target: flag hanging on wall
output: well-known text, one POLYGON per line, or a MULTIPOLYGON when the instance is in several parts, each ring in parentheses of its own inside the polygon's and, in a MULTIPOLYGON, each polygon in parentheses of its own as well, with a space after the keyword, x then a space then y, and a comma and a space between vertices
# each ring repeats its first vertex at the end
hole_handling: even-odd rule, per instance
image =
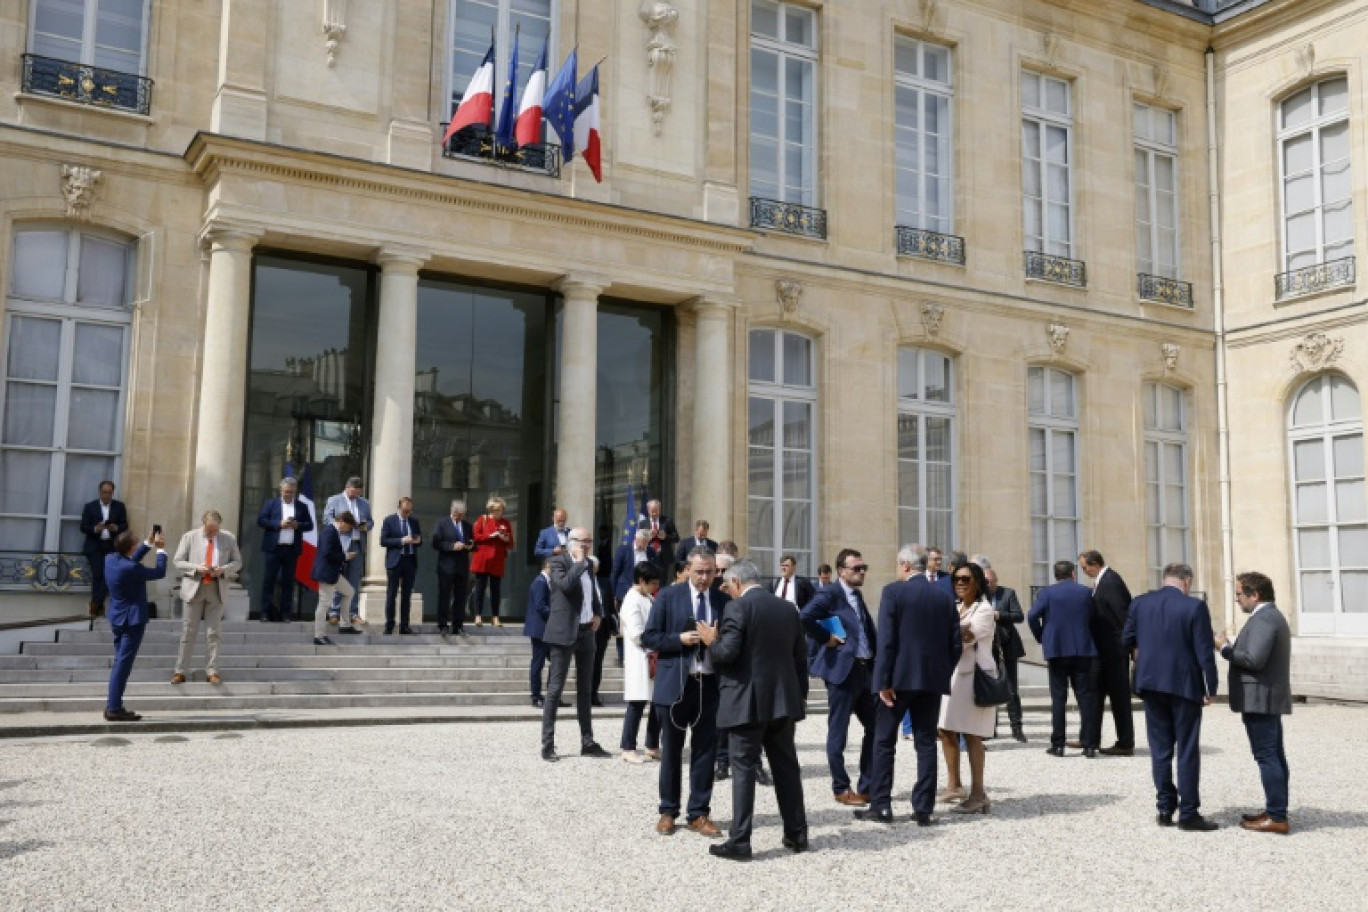
POLYGON ((596 64, 591 71, 578 85, 576 91, 576 114, 574 128, 575 145, 597 182, 602 182, 601 164, 599 94, 599 68, 596 64))
POLYGON ((463 128, 474 125, 490 126, 493 114, 493 99, 494 59, 495 49, 492 43, 480 66, 472 76, 461 102, 443 138, 444 145, 456 133, 463 128))
POLYGON ((516 143, 520 146, 540 144, 542 140, 542 128, 543 102, 546 90, 549 38, 539 56, 523 93, 516 121, 515 134, 516 143))
POLYGON ((575 118, 575 99, 577 75, 577 48, 572 51, 560 70, 548 86, 544 106, 544 117, 556 134, 562 147, 562 160, 567 164, 573 159, 575 148, 574 126, 575 118))
POLYGON ((517 146, 514 129, 516 105, 516 84, 519 53, 519 33, 515 31, 504 94, 497 123, 496 144, 504 148, 512 148, 517 146))

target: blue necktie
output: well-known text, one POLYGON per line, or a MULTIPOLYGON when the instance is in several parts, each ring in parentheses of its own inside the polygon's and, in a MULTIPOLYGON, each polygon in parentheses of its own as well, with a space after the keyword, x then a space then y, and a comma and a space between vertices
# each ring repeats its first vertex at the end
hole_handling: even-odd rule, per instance
POLYGON ((695 618, 698 623, 707 624, 707 604, 705 592, 699 592, 697 606, 695 612, 695 618))

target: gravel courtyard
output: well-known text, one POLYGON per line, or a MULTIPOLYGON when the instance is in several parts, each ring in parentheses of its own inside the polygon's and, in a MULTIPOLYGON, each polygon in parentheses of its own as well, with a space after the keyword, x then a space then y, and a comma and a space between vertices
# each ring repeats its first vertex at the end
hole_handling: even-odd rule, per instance
MULTIPOLYGON (((936 827, 920 830, 907 818, 912 746, 901 742, 893 829, 858 822, 830 798, 823 748, 826 717, 806 720, 798 732, 814 851, 797 857, 782 849, 773 792, 761 788, 751 865, 712 860, 704 839, 682 830, 670 838, 655 835, 657 767, 570 758, 552 766, 539 760, 534 722, 267 731, 222 735, 128 735, 126 744, 101 744, 94 738, 0 742, 0 909, 587 909, 871 909, 953 904, 962 908, 1181 909, 1363 909, 1362 861, 1368 852, 1368 707, 1298 706, 1289 724, 1292 837, 1244 833, 1234 825, 1240 812, 1262 807, 1258 776, 1237 718, 1222 705, 1207 710, 1203 742, 1203 811, 1223 824, 1219 833, 1199 834, 1156 828, 1147 755, 1091 760, 1045 756, 1046 716, 1027 714, 1029 745, 992 741, 988 758, 989 817, 938 814, 936 827)), ((731 815, 730 781, 715 792, 714 817, 725 830, 731 815)), ((603 720, 598 740, 614 747, 620 722, 603 720)), ((561 721, 561 750, 576 743, 574 723, 561 721)))

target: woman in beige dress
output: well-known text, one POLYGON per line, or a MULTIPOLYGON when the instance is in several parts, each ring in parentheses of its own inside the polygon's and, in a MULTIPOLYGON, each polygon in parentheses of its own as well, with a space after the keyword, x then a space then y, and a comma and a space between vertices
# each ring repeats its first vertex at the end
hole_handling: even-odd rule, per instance
POLYGON ((976 665, 992 673, 996 670, 992 649, 995 627, 995 610, 985 596, 986 582, 982 568, 972 563, 954 569, 952 576, 964 646, 960 660, 952 675, 950 695, 943 698, 939 720, 939 734, 947 767, 947 786, 938 797, 943 802, 960 802, 952 811, 967 814, 989 812, 990 803, 984 790, 985 749, 983 739, 993 734, 996 712, 996 707, 979 707, 974 700, 974 669, 976 665), (967 746, 972 786, 966 795, 960 773, 960 736, 967 746))

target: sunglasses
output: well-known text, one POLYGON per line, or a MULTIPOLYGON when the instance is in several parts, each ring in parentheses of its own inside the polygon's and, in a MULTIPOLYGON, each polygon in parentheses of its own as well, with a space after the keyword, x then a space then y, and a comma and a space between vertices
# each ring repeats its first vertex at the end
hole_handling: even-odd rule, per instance
POLYGON ((868 564, 859 564, 857 565, 844 568, 850 572, 861 573, 868 571, 868 564))
POLYGON ((952 579, 955 584, 965 583, 965 584, 973 582, 973 577, 968 575, 962 576, 954 576, 952 579))

